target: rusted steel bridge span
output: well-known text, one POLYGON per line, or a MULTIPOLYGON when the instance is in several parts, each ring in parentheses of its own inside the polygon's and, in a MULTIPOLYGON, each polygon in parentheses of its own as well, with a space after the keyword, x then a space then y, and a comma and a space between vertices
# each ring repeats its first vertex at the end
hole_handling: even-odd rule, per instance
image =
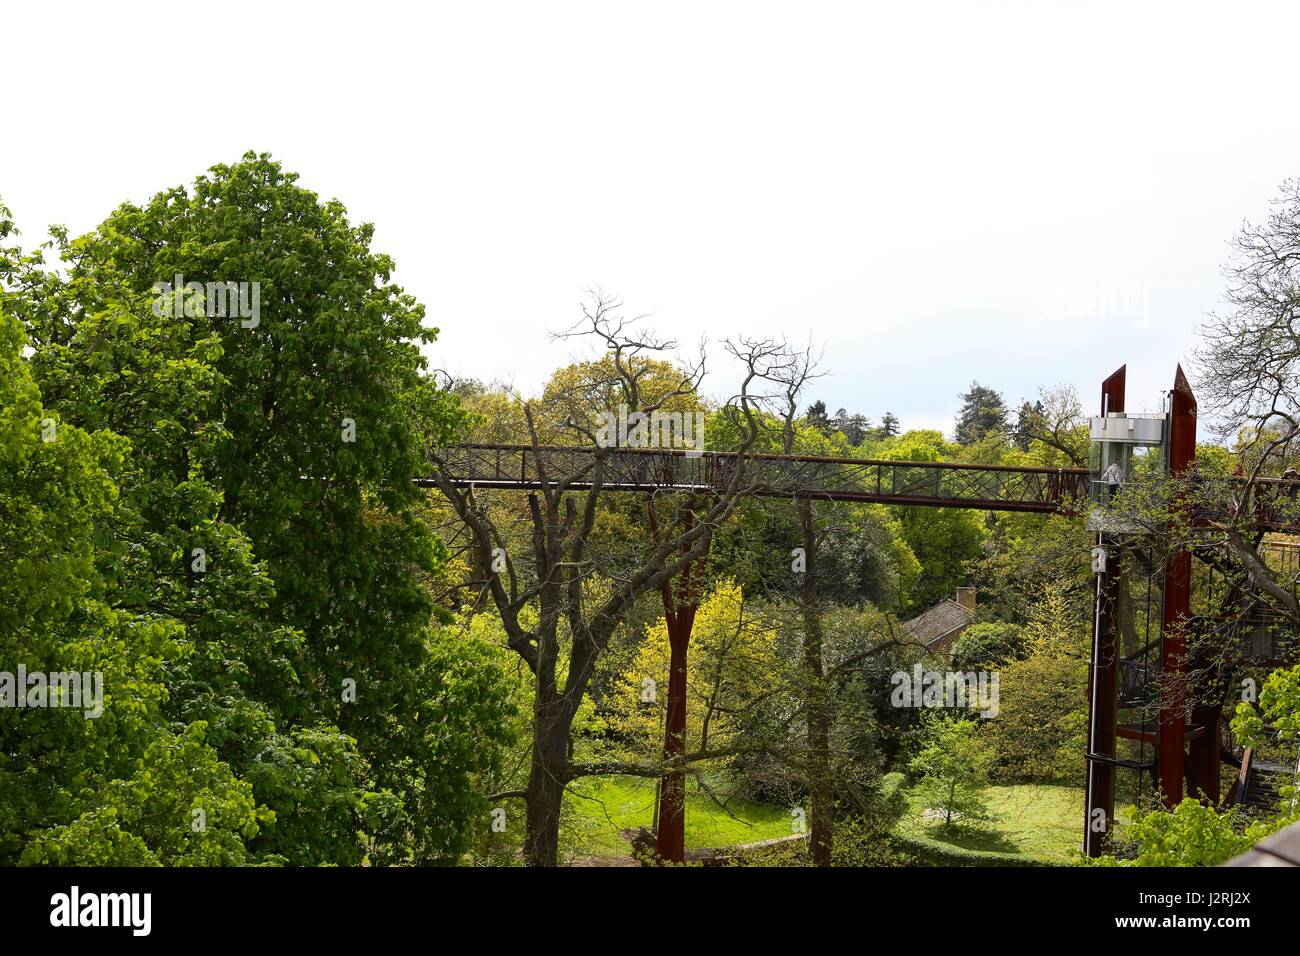
MULTIPOLYGON (((744 485, 749 494, 773 497, 805 497, 821 500, 963 508, 1031 513, 1074 512, 1086 506, 1090 473, 1085 468, 1053 468, 755 454, 745 456, 744 485)), ((644 493, 662 491, 705 493, 727 487, 738 465, 737 453, 671 450, 483 444, 463 444, 438 451, 455 486, 512 489, 539 489, 546 483, 564 482, 568 490, 590 489, 599 457, 603 457, 602 489, 644 493)), ((434 486, 434 479, 418 479, 420 485, 434 486)))

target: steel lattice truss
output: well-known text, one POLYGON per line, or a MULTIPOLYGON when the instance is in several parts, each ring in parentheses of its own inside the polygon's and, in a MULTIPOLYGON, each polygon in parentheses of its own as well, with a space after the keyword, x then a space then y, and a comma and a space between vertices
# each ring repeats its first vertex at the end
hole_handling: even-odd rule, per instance
MULTIPOLYGON (((746 458, 742 487, 747 494, 776 497, 806 497, 823 500, 922 505, 1040 513, 1079 511, 1088 497, 1089 471, 1077 468, 1044 468, 801 456, 751 455, 746 458)), ((589 489, 598 476, 603 489, 643 493, 669 491, 706 493, 726 488, 734 476, 739 458, 733 453, 611 448, 468 444, 442 449, 436 454, 457 487, 537 489, 549 484, 573 490, 589 489)), ((422 485, 435 485, 434 479, 420 479, 422 485)))

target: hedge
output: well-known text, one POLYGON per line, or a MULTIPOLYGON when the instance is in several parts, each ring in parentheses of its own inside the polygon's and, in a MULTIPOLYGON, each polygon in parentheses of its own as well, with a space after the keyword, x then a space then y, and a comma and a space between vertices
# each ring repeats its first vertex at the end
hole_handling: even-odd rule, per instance
POLYGON ((922 865, 939 866, 1037 867, 1051 867, 1068 866, 1072 864, 1049 861, 1003 852, 972 850, 919 837, 890 833, 888 839, 893 848, 922 865))

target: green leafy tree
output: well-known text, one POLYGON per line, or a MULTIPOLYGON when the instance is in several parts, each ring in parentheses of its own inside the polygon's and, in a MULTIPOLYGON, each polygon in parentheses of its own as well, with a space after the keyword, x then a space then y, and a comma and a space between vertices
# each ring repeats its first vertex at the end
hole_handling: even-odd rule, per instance
POLYGON ((1026 656, 999 667, 999 711, 997 717, 986 722, 981 731, 995 754, 991 775, 1000 781, 1082 783, 1086 724, 1086 698, 1088 643, 1087 607, 1079 604, 1063 586, 1047 588, 1033 609, 1031 619, 1021 631, 1026 656))
POLYGON ((145 297, 97 298, 100 285, 86 280, 87 258, 102 250, 90 239, 68 247, 75 263, 69 280, 72 328, 62 342, 47 341, 33 356, 42 381, 62 415, 89 427, 108 429, 129 439, 132 448, 120 481, 124 501, 108 551, 114 560, 109 598, 114 605, 164 615, 183 624, 193 652, 169 661, 166 711, 178 720, 205 722, 208 740, 241 774, 247 773, 261 802, 279 808, 274 826, 263 827, 254 851, 294 863, 358 864, 364 852, 356 837, 356 813, 365 790, 349 771, 358 768, 354 741, 331 725, 295 727, 283 711, 295 711, 296 664, 306 652, 301 630, 275 620, 269 610, 275 596, 274 578, 239 525, 220 518, 221 487, 202 472, 225 432, 214 412, 223 377, 215 366, 221 352, 220 338, 203 317, 159 316, 145 297), (192 574, 197 547, 204 572, 192 574), (308 791, 320 795, 319 803, 303 799, 308 791))
POLYGON ((432 602, 430 587, 445 567, 446 550, 420 516, 425 494, 413 484, 429 445, 452 439, 464 420, 453 399, 424 376, 420 346, 434 339, 418 304, 390 281, 392 260, 369 249, 373 227, 350 225, 340 202, 322 202, 266 156, 250 154, 234 166, 218 165, 189 189, 169 189, 144 205, 121 205, 94 233, 74 240, 56 229, 67 277, 41 272, 34 261, 7 255, 8 297, 34 334, 34 366, 54 408, 79 425, 122 433, 133 443, 123 483, 126 505, 111 538, 112 602, 166 616, 184 625, 194 653, 169 662, 167 711, 179 720, 205 722, 209 741, 277 812, 277 826, 263 830, 259 852, 294 862, 451 862, 467 844, 470 818, 487 812, 482 799, 465 790, 471 777, 499 758, 505 696, 492 667, 448 684, 458 655, 476 656, 441 632, 447 615, 432 602), (258 290, 256 315, 217 307, 207 282, 234 282, 258 290), (188 294, 158 288, 178 275, 200 284, 188 294))
POLYGON ((0 568, 0 659, 13 676, 21 663, 28 672, 82 674, 80 706, 6 707, 0 710, 0 862, 119 865, 245 863, 246 844, 274 814, 256 805, 249 783, 239 780, 205 740, 206 725, 199 720, 174 729, 164 714, 166 663, 193 655, 180 622, 109 607, 110 582, 101 572, 98 545, 109 540, 124 508, 117 482, 123 470, 126 441, 106 431, 86 432, 46 408, 23 351, 26 340, 17 321, 0 311, 0 568), (203 815, 203 827, 194 828, 195 810, 203 815))
POLYGON ((162 733, 153 738, 142 756, 140 770, 130 778, 108 780, 95 808, 37 837, 24 851, 21 862, 32 865, 134 865, 204 866, 239 865, 248 861, 244 842, 256 836, 261 825, 272 821, 275 813, 257 805, 250 784, 240 781, 205 742, 206 724, 195 721, 177 735, 162 733))
POLYGON ((951 719, 935 716, 923 723, 920 732, 920 745, 908 768, 918 779, 916 791, 927 808, 936 811, 944 828, 976 825, 991 818, 984 792, 991 755, 979 732, 979 721, 972 719, 951 719))
POLYGON ((1026 649, 1020 626, 1005 622, 979 622, 966 628, 954 643, 952 649, 952 667, 958 670, 999 668, 1021 657, 1026 649))
MULTIPOLYGON (((745 725, 747 715, 782 679, 782 663, 775 653, 776 633, 768 622, 757 616, 738 585, 730 581, 719 581, 703 599, 696 614, 688 659, 687 749, 695 752, 734 746, 745 725)), ((633 743, 632 755, 642 758, 657 754, 666 698, 660 688, 668 688, 669 640, 667 624, 661 620, 651 627, 627 668, 621 673, 608 702, 606 718, 615 738, 633 743)))
POLYGON ((920 571, 912 590, 910 606, 917 610, 928 608, 941 600, 952 596, 956 588, 965 584, 968 576, 968 565, 979 556, 981 543, 986 535, 979 513, 962 509, 899 507, 894 509, 903 539, 919 564, 920 571))
MULTIPOLYGON (((924 609, 951 595, 957 587, 966 583, 969 563, 977 559, 986 533, 981 514, 967 509, 903 507, 896 506, 891 508, 903 540, 920 567, 906 605, 914 610, 924 609)), ((884 460, 927 462, 951 459, 959 449, 945 441, 938 431, 920 430, 901 434, 877 452, 884 460)), ((934 490, 938 494, 938 473, 925 475, 927 479, 936 482, 934 490)))

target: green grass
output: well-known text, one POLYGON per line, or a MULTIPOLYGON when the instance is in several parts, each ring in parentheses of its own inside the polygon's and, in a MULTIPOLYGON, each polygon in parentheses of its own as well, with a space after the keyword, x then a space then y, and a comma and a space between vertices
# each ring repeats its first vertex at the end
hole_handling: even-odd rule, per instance
MULTIPOLYGON (((1078 858, 1072 851, 1080 847, 1084 792, 1079 787, 1029 784, 989 786, 986 790, 987 804, 996 818, 979 829, 955 828, 945 831, 938 824, 922 819, 924 807, 915 791, 904 791, 908 809, 895 829, 901 834, 971 850, 1014 854, 1028 859, 1060 863, 1076 862, 1078 858)), ((612 776, 577 780, 566 796, 567 812, 562 840, 566 857, 625 857, 631 848, 619 831, 652 825, 655 787, 651 780, 612 776)), ((728 806, 734 818, 699 790, 694 781, 688 781, 686 841, 690 848, 725 847, 787 836, 793 833, 788 809, 734 800, 728 806)), ((1129 808, 1120 808, 1121 823, 1128 819, 1129 808)))
MULTIPOLYGON (((650 780, 613 776, 584 778, 575 782, 566 796, 566 805, 570 812, 566 820, 562 839, 564 852, 572 856, 627 856, 631 845, 618 831, 652 825, 656 784, 650 780)), ((685 835, 687 848, 719 848, 792 835, 791 815, 787 809, 738 800, 728 801, 729 814, 699 789, 693 780, 688 780, 685 835)))
MULTIPOLYGON (((923 819, 924 806, 915 791, 905 792, 908 809, 897 828, 899 833, 973 850, 1009 853, 1050 862, 1071 862, 1079 859, 1073 852, 1081 846, 1084 797, 1082 788, 1067 786, 1019 784, 991 786, 986 789, 987 804, 996 818, 979 829, 953 828, 945 831, 939 824, 923 819)), ((1127 820, 1129 807, 1119 810, 1120 821, 1127 820)))

